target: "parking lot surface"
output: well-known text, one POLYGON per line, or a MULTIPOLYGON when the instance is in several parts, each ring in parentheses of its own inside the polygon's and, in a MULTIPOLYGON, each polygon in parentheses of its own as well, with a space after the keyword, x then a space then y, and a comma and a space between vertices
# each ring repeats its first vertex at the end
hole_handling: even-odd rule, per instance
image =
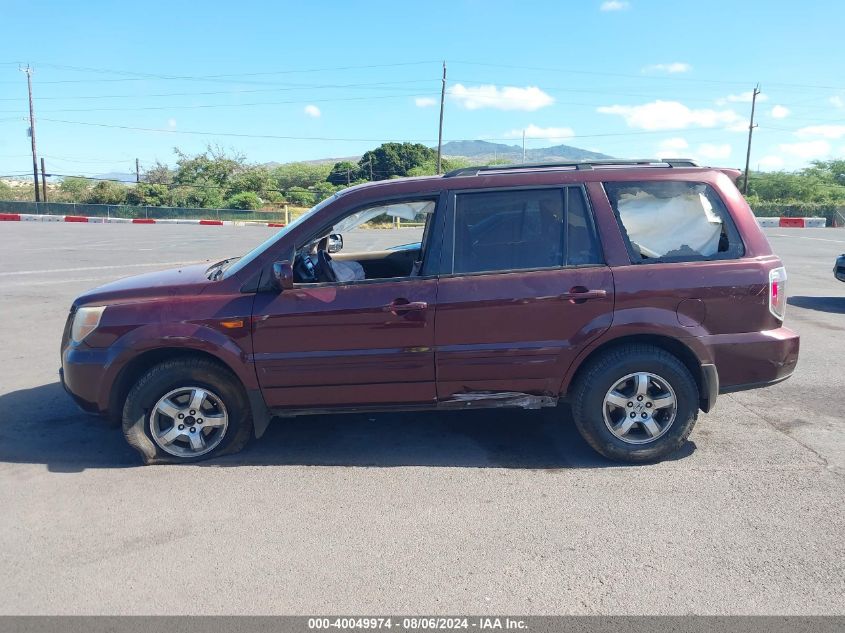
POLYGON ((59 339, 71 300, 82 291, 122 276, 241 253, 267 238, 273 229, 254 227, 143 226, 3 223, 0 232, 0 614, 241 614, 388 613, 489 614, 828 614, 845 612, 845 285, 832 277, 833 258, 845 251, 845 229, 771 229, 766 232, 789 272, 787 324, 802 333, 799 369, 789 381, 767 389, 721 396, 714 411, 701 417, 689 441, 674 458, 653 466, 618 466, 595 455, 579 437, 565 408, 532 412, 518 410, 307 417, 277 421, 243 453, 199 465, 141 467, 119 431, 77 410, 57 382, 59 339))

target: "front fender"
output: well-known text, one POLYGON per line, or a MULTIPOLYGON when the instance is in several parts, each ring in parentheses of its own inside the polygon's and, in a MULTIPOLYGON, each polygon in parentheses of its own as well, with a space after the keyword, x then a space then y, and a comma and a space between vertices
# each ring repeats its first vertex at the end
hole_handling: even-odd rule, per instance
MULTIPOLYGON (((173 349, 204 352, 216 358, 236 374, 248 392, 259 389, 253 366, 249 359, 249 349, 245 349, 230 337, 204 323, 179 322, 166 324, 158 323, 141 326, 132 330, 119 338, 108 348, 98 400, 101 410, 107 410, 112 388, 121 372, 132 360, 145 353, 162 349, 173 349)), ((248 346, 250 340, 248 333, 242 339, 248 346)))

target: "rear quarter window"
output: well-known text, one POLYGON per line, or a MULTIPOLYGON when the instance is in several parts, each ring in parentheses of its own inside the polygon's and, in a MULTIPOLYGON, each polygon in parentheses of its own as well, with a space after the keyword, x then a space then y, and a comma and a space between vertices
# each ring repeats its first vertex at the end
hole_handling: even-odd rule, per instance
POLYGON ((646 182, 605 182, 604 187, 625 239, 633 263, 654 263, 672 261, 700 261, 740 258, 744 253, 744 246, 729 212, 715 190, 705 183, 677 181, 650 181, 646 182))

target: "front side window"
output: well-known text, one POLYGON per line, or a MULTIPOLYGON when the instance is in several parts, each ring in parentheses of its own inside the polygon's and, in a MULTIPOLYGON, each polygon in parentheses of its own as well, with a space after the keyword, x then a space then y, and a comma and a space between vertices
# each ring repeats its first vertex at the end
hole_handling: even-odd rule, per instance
POLYGON ((416 277, 422 274, 423 259, 436 207, 436 199, 385 201, 357 209, 337 219, 330 225, 308 238, 297 247, 293 263, 294 281, 300 283, 354 282, 368 280, 416 277))
POLYGON ((667 261, 691 261, 740 257, 744 251, 741 240, 726 208, 712 187, 704 183, 673 181, 655 181, 651 182, 605 182, 604 186, 611 204, 627 240, 634 263, 653 263, 667 261))
POLYGON ((564 212, 563 191, 559 189, 520 190, 457 194, 456 198, 455 213, 453 273, 465 273, 553 267, 563 265, 563 218, 564 212))

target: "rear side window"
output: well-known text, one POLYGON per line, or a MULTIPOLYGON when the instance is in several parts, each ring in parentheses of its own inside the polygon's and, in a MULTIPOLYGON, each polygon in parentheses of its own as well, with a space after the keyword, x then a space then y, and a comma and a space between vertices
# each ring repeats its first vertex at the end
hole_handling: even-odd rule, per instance
POLYGON ((723 203, 712 187, 703 183, 671 181, 653 181, 649 182, 605 182, 604 187, 627 241, 633 263, 652 263, 668 261, 691 261, 738 258, 744 254, 744 247, 730 215, 723 203))

